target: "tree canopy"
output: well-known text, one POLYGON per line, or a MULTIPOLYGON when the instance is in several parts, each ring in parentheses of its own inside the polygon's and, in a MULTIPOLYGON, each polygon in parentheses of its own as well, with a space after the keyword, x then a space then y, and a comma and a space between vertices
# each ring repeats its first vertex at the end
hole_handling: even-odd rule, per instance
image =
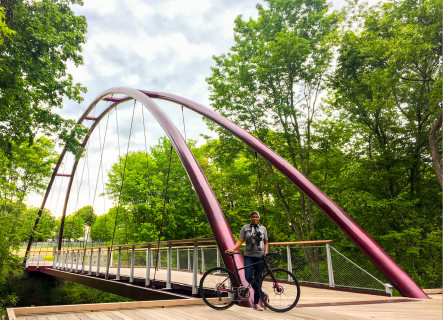
POLYGON ((20 144, 24 142, 32 144, 36 136, 42 134, 51 136, 55 133, 58 139, 66 144, 67 150, 72 151, 76 157, 80 156, 83 150, 79 145, 79 140, 88 132, 84 126, 76 125, 75 121, 64 119, 57 114, 54 109, 63 107, 63 98, 68 98, 78 102, 82 101, 81 93, 86 92, 86 88, 79 83, 75 84, 72 77, 67 71, 67 64, 69 60, 77 66, 83 63, 83 59, 80 53, 82 49, 81 45, 87 40, 85 36, 87 24, 84 16, 76 16, 69 6, 71 4, 82 4, 82 0, 47 0, 37 1, 15 0, 1 0, 0 4, 3 8, 0 12, 1 27, 0 64, 0 132, 0 150, 9 155, 13 142, 20 144))

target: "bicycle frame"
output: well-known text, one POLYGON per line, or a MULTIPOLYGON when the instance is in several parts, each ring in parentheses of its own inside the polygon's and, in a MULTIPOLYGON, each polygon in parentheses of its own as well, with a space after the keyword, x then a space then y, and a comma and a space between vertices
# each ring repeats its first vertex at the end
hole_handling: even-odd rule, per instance
POLYGON ((269 273, 271 277, 277 288, 278 292, 281 290, 277 282, 266 258, 263 261, 251 264, 239 269, 237 268, 234 256, 231 256, 232 261, 233 259, 235 269, 235 273, 233 274, 237 274, 237 278, 240 285, 240 286, 244 286, 239 275, 239 271, 258 264, 264 264, 261 270, 257 273, 249 284, 249 285, 245 288, 250 289, 253 283, 256 282, 259 277, 263 274, 263 270, 266 269, 269 273))

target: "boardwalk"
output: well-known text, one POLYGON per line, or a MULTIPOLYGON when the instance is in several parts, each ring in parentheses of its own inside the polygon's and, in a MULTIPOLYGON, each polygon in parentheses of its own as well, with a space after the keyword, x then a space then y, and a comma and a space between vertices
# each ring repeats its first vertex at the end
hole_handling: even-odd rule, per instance
MULTIPOLYGON (((194 299, 185 301, 164 301, 102 304, 90 305, 60 306, 8 309, 9 320, 130 320, 153 319, 165 320, 178 319, 194 319, 201 320, 208 319, 212 320, 223 319, 269 319, 276 320, 281 319, 314 320, 345 320, 362 319, 383 320, 387 319, 394 320, 432 320, 442 319, 442 302, 441 295, 432 295, 430 300, 416 300, 412 302, 406 302, 342 306, 326 307, 303 307, 296 308, 286 313, 277 313, 267 310, 260 312, 247 308, 236 306, 224 311, 217 311, 201 304, 201 299, 194 299), (173 305, 185 303, 194 305, 173 305)), ((349 294, 348 299, 354 294, 349 294)))

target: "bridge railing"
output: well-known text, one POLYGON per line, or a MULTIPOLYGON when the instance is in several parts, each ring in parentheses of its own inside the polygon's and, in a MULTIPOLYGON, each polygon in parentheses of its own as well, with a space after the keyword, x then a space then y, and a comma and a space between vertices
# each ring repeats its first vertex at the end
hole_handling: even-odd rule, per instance
MULTIPOLYGON (((135 244, 94 247, 69 249, 29 251, 26 266, 49 267, 65 271, 95 276, 108 274, 111 279, 120 280, 126 280, 131 283, 144 280, 146 286, 151 285, 155 276, 155 281, 164 283, 166 289, 170 289, 174 285, 191 286, 193 294, 197 294, 199 281, 204 273, 214 267, 224 267, 223 260, 217 246, 210 244, 216 241, 212 238, 164 241, 160 242, 161 247, 157 249, 158 242, 135 244), (153 265, 158 261, 157 268, 153 265)), ((332 240, 322 240, 318 241, 284 242, 270 242, 270 251, 277 248, 281 250, 281 258, 274 263, 272 267, 285 268, 295 274, 300 283, 323 286, 385 292, 392 295, 392 286, 381 281, 343 255, 331 245, 332 240)), ((243 246, 240 250, 245 251, 243 246)))

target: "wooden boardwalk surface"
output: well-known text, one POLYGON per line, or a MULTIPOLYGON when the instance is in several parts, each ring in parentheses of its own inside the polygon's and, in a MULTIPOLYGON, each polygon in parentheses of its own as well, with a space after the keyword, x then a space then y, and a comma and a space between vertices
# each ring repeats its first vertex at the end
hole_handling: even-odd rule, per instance
POLYGON ((264 319, 270 319, 274 320, 283 319, 312 320, 358 320, 370 319, 381 320, 433 320, 442 319, 442 300, 441 295, 432 295, 430 300, 411 300, 411 302, 384 303, 380 300, 375 300, 370 304, 363 302, 355 302, 365 304, 331 306, 325 307, 298 307, 286 313, 276 313, 268 310, 262 311, 255 311, 249 308, 234 306, 228 310, 220 311, 214 310, 202 304, 200 299, 173 301, 163 301, 83 305, 21 308, 8 309, 9 320, 137 320, 148 319, 169 320, 194 319, 199 320, 208 319, 212 320, 225 319, 264 319))

